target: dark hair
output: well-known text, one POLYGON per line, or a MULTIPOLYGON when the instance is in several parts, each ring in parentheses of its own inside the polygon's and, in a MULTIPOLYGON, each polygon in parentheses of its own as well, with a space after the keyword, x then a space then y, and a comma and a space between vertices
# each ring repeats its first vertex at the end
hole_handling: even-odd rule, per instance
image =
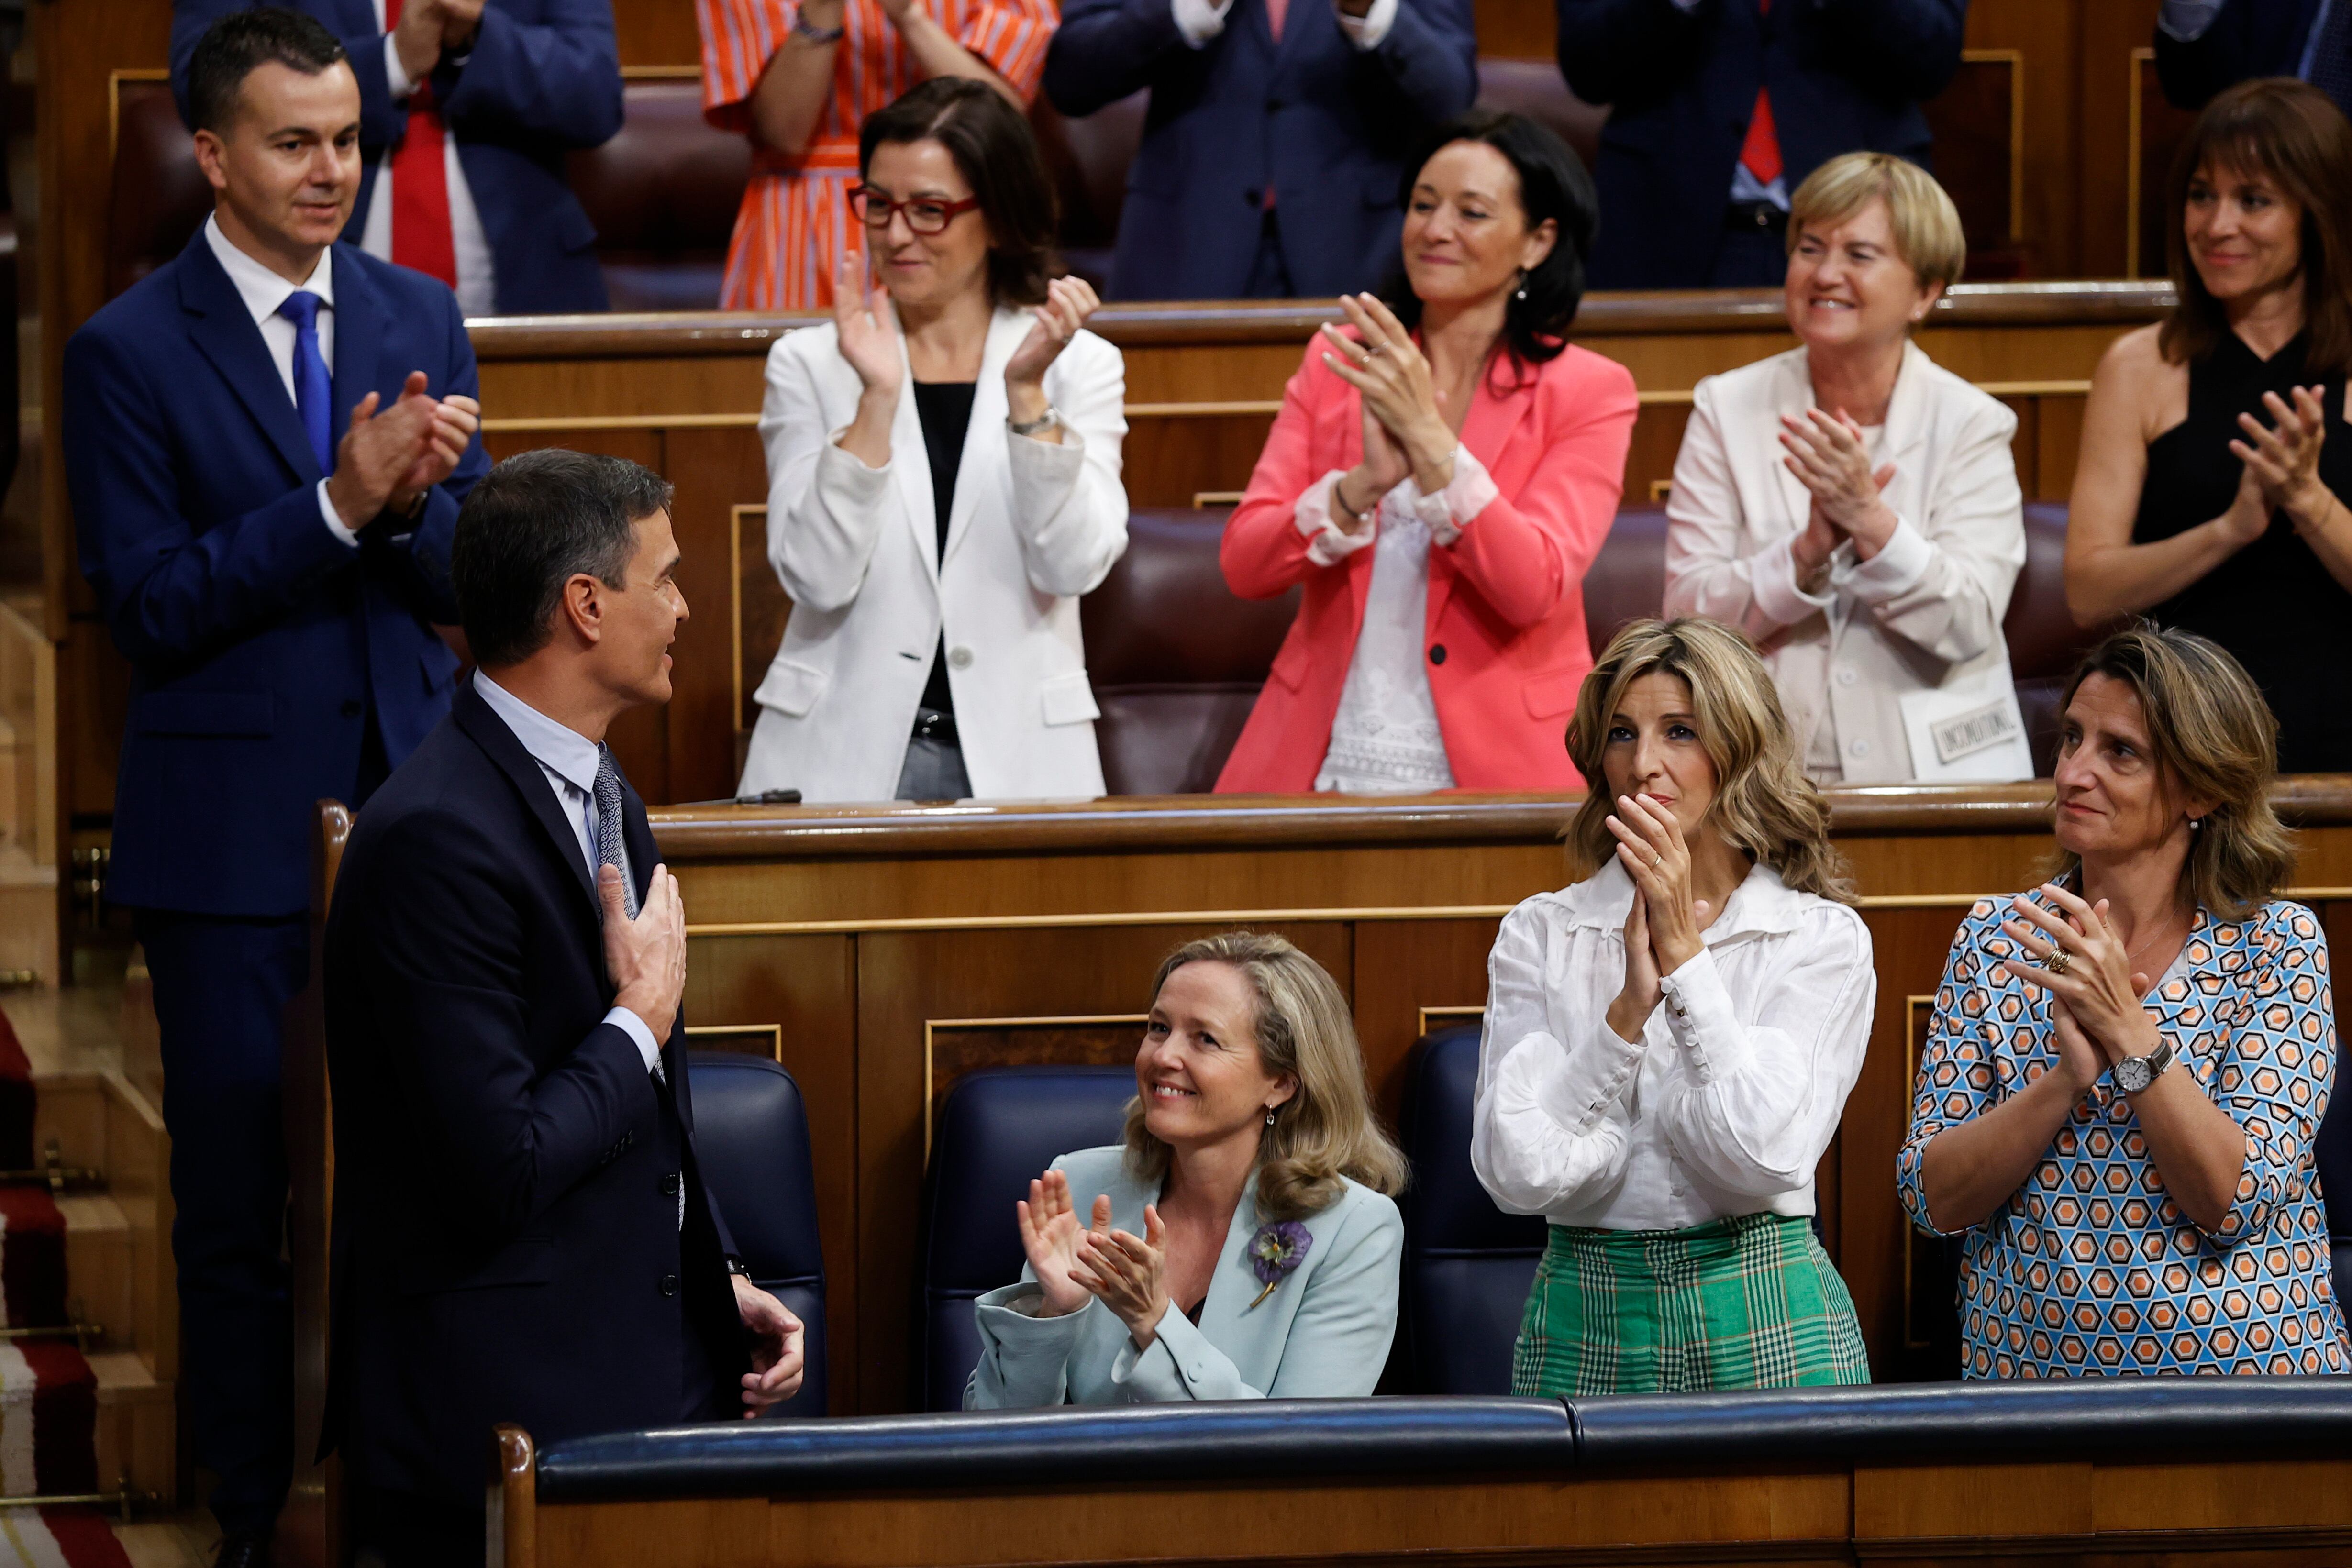
POLYGON ((2243 81, 2217 96, 2200 115, 2174 157, 2167 189, 2167 257, 2177 302, 2159 328, 2159 351, 2172 364, 2202 361, 2231 331, 2222 308, 2206 288, 2186 253, 2185 216, 2190 182, 2209 163, 2262 174, 2273 181, 2302 207, 2301 245, 2307 342, 2305 374, 2324 381, 2352 371, 2352 126, 2323 91, 2297 79, 2280 78, 2243 81))
POLYGON ((638 546, 635 522, 669 507, 674 487, 658 475, 627 459, 558 448, 530 451, 499 463, 472 488, 458 515, 452 549, 451 576, 471 653, 480 665, 501 666, 521 662, 548 643, 564 583, 582 572, 618 589, 638 546))
POLYGON ((1028 121, 992 87, 966 78, 935 77, 919 84, 864 120, 859 134, 859 172, 863 179, 878 145, 936 140, 946 147, 979 204, 989 231, 988 278, 992 300, 997 304, 1036 305, 1047 299, 1047 283, 1056 271, 1057 203, 1028 121))
MULTIPOLYGON (((2244 920, 2262 905, 2292 873, 2293 842, 2270 802, 2275 775, 2277 723, 2258 686, 2229 652, 2201 636, 2142 622, 2109 635, 2084 657, 2068 682, 2060 708, 2062 715, 2090 675, 2103 675, 2126 685, 2137 697, 2164 788, 2215 801, 2212 810, 2197 824, 2180 879, 2196 904, 2224 921, 2244 920)), ((2070 877, 2079 862, 2062 851, 2056 873, 2070 877)))
MULTIPOLYGON (((1585 262, 1598 228, 1598 202, 1593 183, 1575 152, 1554 131, 1517 112, 1475 109, 1433 131, 1406 164, 1399 186, 1399 205, 1408 210, 1423 170, 1440 150, 1455 141, 1478 141, 1495 148, 1513 167, 1518 178, 1520 206, 1530 231, 1549 219, 1559 225, 1550 255, 1527 274, 1507 305, 1503 340, 1514 366, 1549 361, 1561 351, 1585 288, 1585 262)), ((1419 326, 1423 308, 1399 263, 1383 287, 1381 296, 1408 329, 1419 326)))
POLYGON ((322 24, 309 16, 275 6, 257 6, 224 15, 205 31, 192 53, 185 74, 190 128, 221 133, 236 118, 243 80, 259 66, 275 61, 305 75, 316 75, 348 58, 342 46, 322 24))

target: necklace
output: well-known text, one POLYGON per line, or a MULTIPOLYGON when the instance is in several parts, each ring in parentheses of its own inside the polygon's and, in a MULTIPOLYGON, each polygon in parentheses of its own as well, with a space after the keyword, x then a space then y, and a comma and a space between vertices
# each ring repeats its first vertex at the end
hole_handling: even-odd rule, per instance
MULTIPOLYGON (((2168 916, 2158 928, 2156 934, 2137 947, 2127 951, 2126 959, 2127 975, 2131 972, 2139 956, 2155 946, 2168 933, 2172 923, 2168 916)), ((2182 940, 2188 932, 2184 929, 2182 940)), ((2151 977, 2151 985, 2157 977, 2151 977)))

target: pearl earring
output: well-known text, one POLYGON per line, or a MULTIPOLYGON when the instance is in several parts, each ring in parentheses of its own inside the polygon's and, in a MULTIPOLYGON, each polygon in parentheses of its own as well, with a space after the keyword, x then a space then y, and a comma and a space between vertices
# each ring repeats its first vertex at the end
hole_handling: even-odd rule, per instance
POLYGON ((2201 827, 2201 818, 2192 818, 2188 821, 2192 833, 2198 831, 2201 827))

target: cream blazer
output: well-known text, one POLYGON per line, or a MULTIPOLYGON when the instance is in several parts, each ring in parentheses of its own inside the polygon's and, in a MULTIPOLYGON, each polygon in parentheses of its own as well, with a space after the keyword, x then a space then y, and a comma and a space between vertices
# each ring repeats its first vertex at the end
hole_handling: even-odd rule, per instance
POLYGON ((769 354, 761 431, 769 465, 768 558, 793 604, 783 637, 754 696, 760 707, 740 791, 796 787, 808 802, 891 799, 942 630, 965 768, 977 798, 1096 797, 1104 787, 1092 722, 1097 716, 1081 645, 1077 598, 1098 585, 1127 547, 1128 502, 1120 481, 1124 380, 1119 350, 1088 331, 1076 333, 1046 373, 1044 390, 1066 425, 1059 445, 1010 434, 1003 370, 1034 319, 1024 311, 999 309, 988 333, 941 559, 928 458, 906 359, 887 465, 873 470, 833 443, 855 416, 861 386, 830 322, 790 332, 769 354))
POLYGON ((1837 548, 1822 591, 1809 594, 1796 581, 1790 549, 1811 515, 1811 495, 1782 462, 1779 420, 1814 406, 1806 349, 1800 348, 1700 382, 1675 470, 1668 515, 1664 607, 1667 616, 1706 616, 1739 628, 1759 646, 1775 677, 1801 758, 1809 758, 1819 726, 1830 725, 1844 782, 1905 782, 1916 777, 1900 705, 1904 695, 1971 681, 2005 691, 2011 679, 2001 622, 2025 556, 2021 493, 2010 444, 2018 422, 2010 409, 1906 344, 1877 459, 1897 467, 1885 498, 1900 520, 1890 543, 1868 562, 1857 561, 1850 541, 1837 548))

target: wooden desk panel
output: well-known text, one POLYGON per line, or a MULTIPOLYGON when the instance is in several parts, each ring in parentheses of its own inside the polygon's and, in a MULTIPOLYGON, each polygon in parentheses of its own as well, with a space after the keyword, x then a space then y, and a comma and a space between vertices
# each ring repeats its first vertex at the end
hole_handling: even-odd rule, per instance
MULTIPOLYGON (((1324 963, 1350 998, 1372 1086, 1384 1114, 1399 1113, 1406 1051, 1434 1023, 1475 1016, 1486 998, 1486 958, 1500 917, 1523 898, 1567 881, 1559 835, 1575 803, 1557 797, 1457 795, 1407 801, 1182 798, 1041 805, 702 810, 657 811, 655 829, 688 899, 691 1021, 772 1030, 809 1102, 827 1266, 836 1408, 871 1413, 904 1408, 920 1184, 932 1109, 958 1071, 993 1061, 1118 1060, 1121 1024, 1148 1007, 1148 978, 1162 953, 1190 936, 1241 926, 1283 931, 1324 963)), ((1836 834, 1853 862, 1876 952, 1878 993, 1866 1061, 1820 1177, 1824 1237, 1848 1281, 1880 1379, 1925 1375, 1924 1325, 1945 1303, 1921 1298, 1892 1178, 1925 1015, 1913 999, 1934 996, 1954 930, 1975 896, 2031 886, 2048 862, 2047 785, 1832 791, 1836 834)), ((2303 831, 2302 887, 2332 925, 2352 934, 2352 779, 2298 779, 2283 790, 2283 809, 2303 831)))

